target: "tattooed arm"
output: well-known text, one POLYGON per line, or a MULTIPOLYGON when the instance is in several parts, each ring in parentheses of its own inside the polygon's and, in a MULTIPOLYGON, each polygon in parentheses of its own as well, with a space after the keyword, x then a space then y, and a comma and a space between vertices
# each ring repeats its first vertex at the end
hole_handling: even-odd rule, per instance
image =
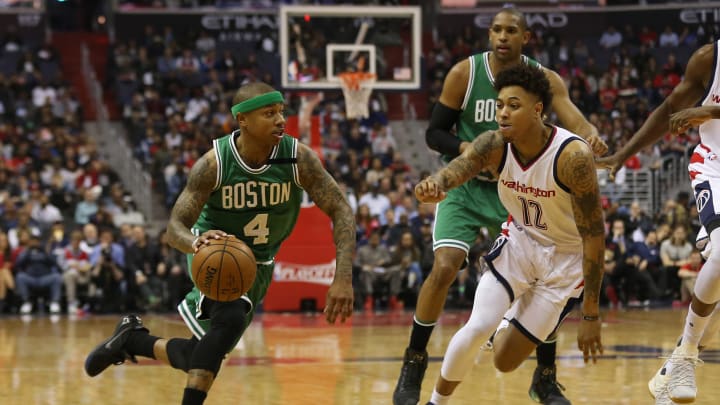
POLYGON ((604 226, 603 213, 600 200, 600 195, 593 155, 587 144, 579 142, 570 142, 562 152, 558 160, 558 179, 569 188, 572 196, 572 204, 576 225, 583 242, 583 261, 584 295, 582 307, 583 320, 578 333, 578 344, 583 353, 586 362, 591 354, 594 361, 596 357, 596 350, 602 352, 602 346, 600 340, 599 304, 603 272, 604 258, 604 226))
POLYGON ((193 166, 189 174, 186 186, 177 199, 171 213, 167 228, 168 243, 175 248, 185 253, 193 253, 197 246, 192 246, 196 236, 192 234, 190 230, 198 218, 217 181, 217 164, 214 152, 211 150, 201 157, 193 166))
POLYGON ((505 143, 502 135, 494 131, 486 131, 475 138, 469 147, 465 148, 462 154, 453 160, 445 167, 416 185, 415 190, 416 196, 422 203, 433 203, 444 199, 446 192, 462 184, 482 171, 486 170, 496 174, 501 160, 505 143))
POLYGON ((333 225, 333 235, 336 248, 336 269, 333 284, 328 292, 327 302, 325 310, 327 320, 333 324, 337 315, 343 321, 352 314, 353 306, 352 281, 352 257, 355 251, 356 226, 352 209, 337 184, 324 168, 315 153, 308 147, 302 144, 298 144, 298 169, 300 183, 316 205, 331 218, 333 225))

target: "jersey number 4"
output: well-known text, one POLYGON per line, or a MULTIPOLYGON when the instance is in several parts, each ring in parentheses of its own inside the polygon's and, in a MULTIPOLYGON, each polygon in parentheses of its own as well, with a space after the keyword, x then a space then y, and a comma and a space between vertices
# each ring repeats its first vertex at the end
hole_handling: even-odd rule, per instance
POLYGON ((268 221, 268 213, 260 213, 255 216, 252 220, 247 223, 243 229, 243 232, 246 237, 253 237, 253 245, 264 244, 268 243, 268 238, 270 231, 267 225, 268 221))
POLYGON ((541 204, 538 202, 533 200, 529 200, 521 196, 518 196, 523 208, 523 222, 525 226, 533 226, 539 229, 543 230, 547 230, 547 224, 544 223, 543 218, 543 213, 541 204))

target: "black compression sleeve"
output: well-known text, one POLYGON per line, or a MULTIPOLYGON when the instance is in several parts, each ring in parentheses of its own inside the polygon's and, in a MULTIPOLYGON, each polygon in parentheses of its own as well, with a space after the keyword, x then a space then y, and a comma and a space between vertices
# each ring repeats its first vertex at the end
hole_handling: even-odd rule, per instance
POLYGON ((462 111, 450 108, 439 102, 435 104, 432 112, 429 125, 426 131, 426 143, 432 149, 445 155, 452 157, 458 156, 460 152, 459 148, 462 140, 450 133, 450 129, 455 125, 462 111))

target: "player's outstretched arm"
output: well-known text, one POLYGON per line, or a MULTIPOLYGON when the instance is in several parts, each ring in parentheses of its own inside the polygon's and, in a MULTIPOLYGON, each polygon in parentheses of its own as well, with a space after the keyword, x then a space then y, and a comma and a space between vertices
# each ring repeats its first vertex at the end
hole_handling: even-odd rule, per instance
POLYGON ((458 157, 452 160, 448 165, 432 176, 445 192, 459 186, 482 171, 487 171, 496 172, 501 161, 505 143, 501 134, 495 131, 486 131, 475 138, 468 148, 458 157))
POLYGON ((711 75, 714 64, 714 50, 713 45, 705 45, 693 53, 688 63, 684 78, 673 90, 669 96, 655 109, 641 127, 622 148, 613 155, 605 158, 598 159, 598 165, 607 168, 614 174, 626 160, 644 148, 655 143, 670 131, 669 124, 670 116, 674 113, 693 106, 700 101, 705 92, 705 88, 711 75))
POLYGON ((608 148, 604 141, 599 136, 598 129, 586 119, 582 112, 575 106, 569 96, 568 91, 563 80, 555 71, 545 68, 543 69, 550 83, 553 94, 552 107, 557 115, 560 122, 563 127, 581 136, 590 144, 594 154, 598 156, 602 156, 607 152, 608 148))
POLYGON ((432 175, 420 181, 415 187, 415 194, 418 200, 424 203, 436 203, 444 199, 447 191, 459 186, 482 171, 489 171, 496 174, 501 159, 505 143, 501 135, 494 131, 486 131, 478 136, 464 151, 461 155, 452 160, 448 165, 432 175))
POLYGON ((328 292, 325 312, 328 322, 333 323, 338 316, 342 322, 352 315, 353 307, 352 274, 352 259, 355 249, 356 227, 354 216, 351 208, 336 182, 324 168, 313 150, 302 144, 298 144, 298 171, 300 183, 316 205, 331 218, 333 225, 333 235, 336 248, 336 270, 333 282, 328 292))
POLYGON ((192 234, 190 230, 194 225, 217 182, 217 164, 214 152, 212 149, 201 157, 192 167, 185 187, 174 204, 167 227, 168 241, 171 246, 185 253, 193 253, 197 247, 207 242, 207 235, 203 235, 195 242, 196 236, 192 234))
POLYGON ((720 106, 714 105, 709 105, 707 106, 701 106, 692 108, 688 108, 672 114, 670 117, 670 133, 674 135, 683 133, 689 129, 689 128, 698 126, 709 120, 716 119, 720 119, 720 106))
POLYGON ((558 161, 558 176, 561 182, 567 186, 571 193, 574 216, 577 228, 583 242, 583 259, 584 295, 582 307, 583 318, 578 333, 578 348, 583 351, 586 363, 591 356, 594 362, 597 355, 603 351, 600 335, 599 302, 603 272, 604 256, 604 223, 599 188, 593 154, 587 145, 580 142, 570 142, 562 153, 558 161))

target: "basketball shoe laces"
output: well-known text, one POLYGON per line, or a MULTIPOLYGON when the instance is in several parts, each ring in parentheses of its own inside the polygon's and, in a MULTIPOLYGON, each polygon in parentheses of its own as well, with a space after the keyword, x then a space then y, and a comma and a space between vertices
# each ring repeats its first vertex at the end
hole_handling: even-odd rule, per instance
POLYGON ((704 361, 694 356, 686 356, 678 354, 669 357, 673 362, 673 366, 668 381, 668 390, 671 394, 678 388, 683 389, 683 388, 695 391, 697 390, 696 385, 695 368, 704 361))

